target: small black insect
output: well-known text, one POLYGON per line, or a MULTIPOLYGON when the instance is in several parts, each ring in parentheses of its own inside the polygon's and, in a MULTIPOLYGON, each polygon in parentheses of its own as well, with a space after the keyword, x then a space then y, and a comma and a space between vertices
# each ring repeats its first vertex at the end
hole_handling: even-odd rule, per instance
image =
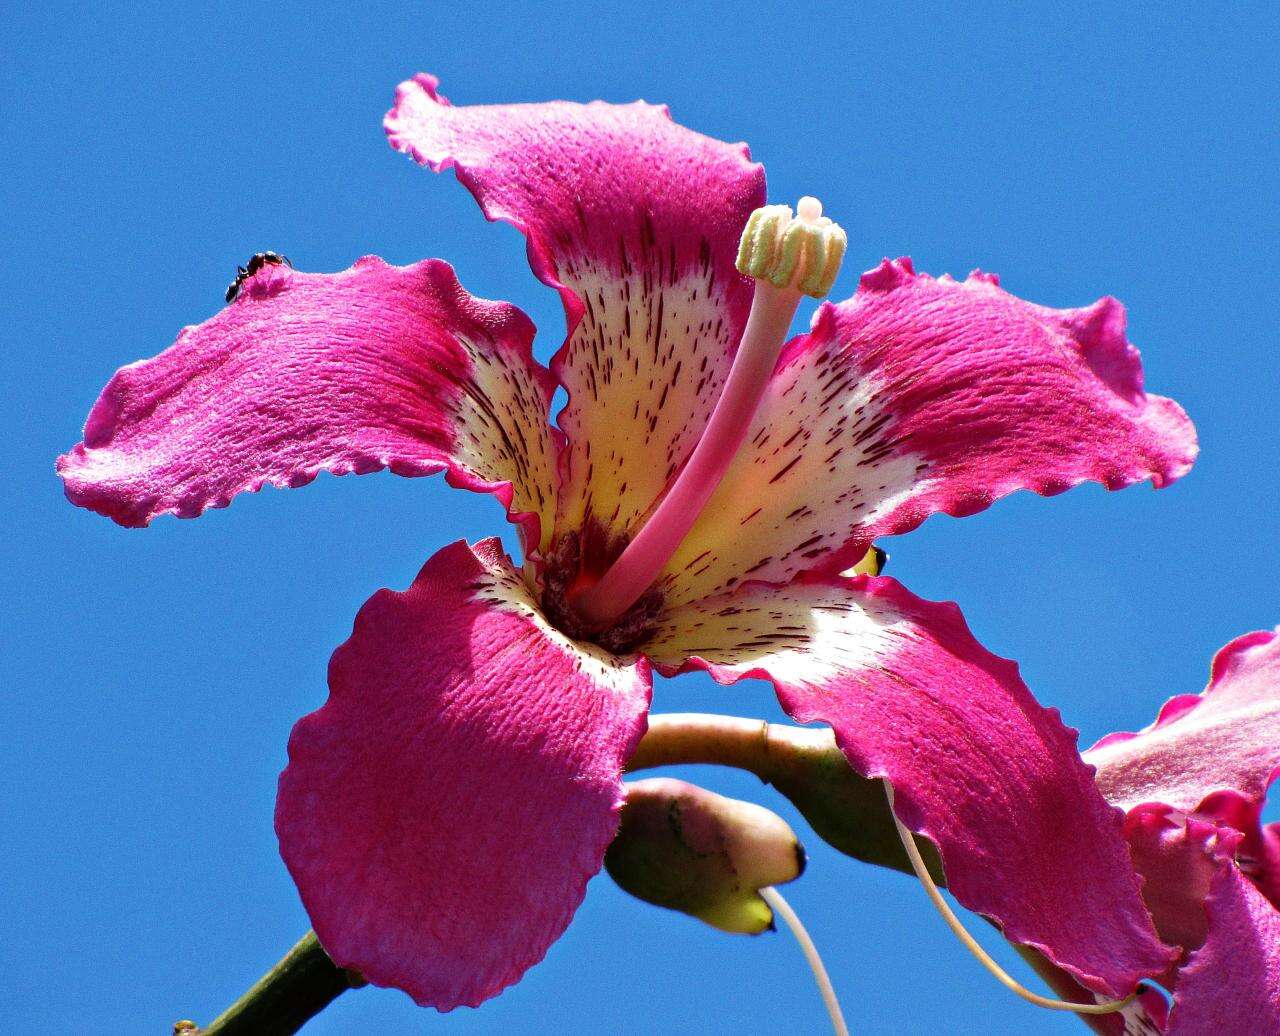
POLYGON ((226 303, 230 303, 236 298, 243 282, 267 265, 284 265, 293 267, 288 257, 272 251, 256 253, 251 257, 246 266, 237 266, 237 273, 235 279, 228 287, 225 294, 226 303))

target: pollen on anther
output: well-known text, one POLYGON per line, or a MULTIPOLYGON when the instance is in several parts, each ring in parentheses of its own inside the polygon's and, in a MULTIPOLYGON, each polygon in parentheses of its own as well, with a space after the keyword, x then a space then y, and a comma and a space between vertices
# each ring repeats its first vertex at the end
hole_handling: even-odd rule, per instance
POLYGON ((786 205, 765 205, 752 213, 742 234, 736 265, 740 272, 761 281, 767 281, 777 287, 821 298, 830 291, 845 251, 846 237, 842 229, 822 214, 822 204, 814 197, 804 196, 797 204, 797 215, 786 205))

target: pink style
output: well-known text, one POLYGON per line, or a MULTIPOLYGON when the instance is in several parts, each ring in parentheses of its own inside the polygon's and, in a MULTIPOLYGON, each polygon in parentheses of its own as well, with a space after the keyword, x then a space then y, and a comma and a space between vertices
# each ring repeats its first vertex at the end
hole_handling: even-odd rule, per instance
POLYGON ((931 514, 971 515, 1019 488, 1050 496, 1089 479, 1115 489, 1146 480, 1160 487, 1185 474, 1197 453, 1193 427, 1174 402, 1143 392, 1140 363, 1115 300, 1060 311, 1018 300, 981 272, 961 282, 916 273, 908 259, 882 262, 846 301, 820 307, 810 331, 784 343, 786 321, 735 263, 741 232, 765 200, 764 172, 746 151, 679 127, 660 106, 559 103, 454 108, 423 74, 401 85, 385 124, 391 145, 437 171, 452 168, 488 217, 520 228, 534 272, 563 298, 569 333, 547 369, 532 358, 533 325, 515 306, 473 298, 438 258, 399 268, 369 256, 339 274, 311 274, 273 263, 246 277, 234 302, 155 357, 117 372, 90 413, 83 441, 58 461, 69 499, 131 527, 167 513, 189 518, 266 485, 303 486, 321 473, 445 474, 451 485, 496 495, 518 528, 525 558, 517 566, 491 541, 440 549, 406 592, 378 591, 359 612, 351 638, 333 654, 326 705, 296 725, 276 807, 280 848, 323 946, 335 962, 440 1009, 479 1004, 519 978, 566 928, 618 825, 622 769, 645 729, 651 674, 702 669, 724 684, 750 677, 771 681, 792 717, 828 723, 858 773, 891 780, 902 821, 938 845, 953 894, 1104 997, 1123 996, 1174 960, 1144 904, 1121 812, 1108 802, 1056 711, 1039 707, 1013 666, 976 643, 955 605, 920 600, 889 577, 847 574, 881 537, 909 531, 931 514), (551 395, 562 386, 568 402, 552 423, 551 395))

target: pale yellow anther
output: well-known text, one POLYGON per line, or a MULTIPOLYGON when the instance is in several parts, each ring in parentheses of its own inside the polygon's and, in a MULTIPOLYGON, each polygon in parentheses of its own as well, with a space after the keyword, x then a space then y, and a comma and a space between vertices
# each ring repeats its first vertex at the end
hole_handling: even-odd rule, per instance
POLYGON ((787 205, 765 206, 752 212, 742 235, 736 268, 745 275, 818 298, 826 297, 839 271, 847 243, 845 232, 828 217, 823 216, 821 203, 816 198, 805 196, 798 201, 795 215, 787 205))

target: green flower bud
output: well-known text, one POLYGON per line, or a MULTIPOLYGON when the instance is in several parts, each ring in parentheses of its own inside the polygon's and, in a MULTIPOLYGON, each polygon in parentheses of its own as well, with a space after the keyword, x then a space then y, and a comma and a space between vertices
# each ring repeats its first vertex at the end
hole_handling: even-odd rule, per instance
POLYGON ((723 931, 754 934, 773 928, 773 913, 758 890, 793 880, 804 870, 805 854, 795 834, 782 818, 758 805, 721 796, 677 779, 655 778, 629 783, 619 831, 605 856, 605 868, 618 885, 641 900, 689 914, 723 931))

